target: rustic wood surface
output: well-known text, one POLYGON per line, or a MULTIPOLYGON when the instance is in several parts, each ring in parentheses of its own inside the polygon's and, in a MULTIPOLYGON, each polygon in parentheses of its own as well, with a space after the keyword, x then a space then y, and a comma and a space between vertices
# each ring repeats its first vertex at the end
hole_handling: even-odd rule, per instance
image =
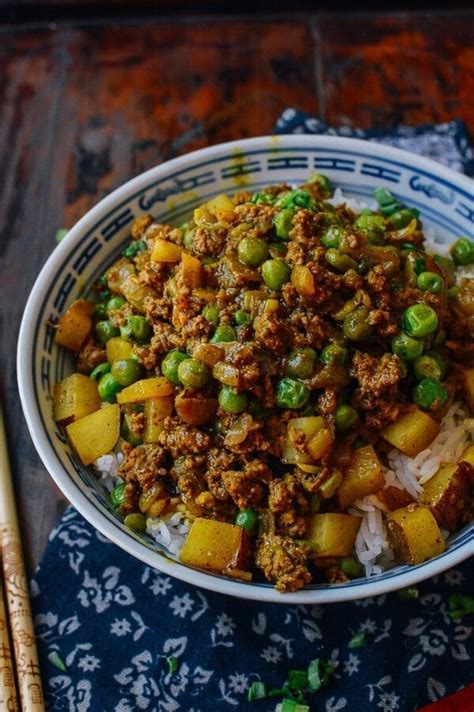
POLYGON ((51 529, 65 505, 41 463, 30 440, 21 411, 16 386, 15 359, 17 333, 25 301, 37 273, 54 246, 53 237, 57 227, 70 226, 93 204, 127 179, 165 159, 215 142, 267 133, 283 108, 291 105, 313 113, 334 124, 375 127, 463 118, 474 136, 474 13, 468 12, 439 14, 359 15, 323 15, 319 17, 183 18, 170 22, 131 20, 118 23, 60 24, 56 26, 0 26, 0 219, 1 389, 5 407, 9 442, 29 570, 36 566, 51 529))

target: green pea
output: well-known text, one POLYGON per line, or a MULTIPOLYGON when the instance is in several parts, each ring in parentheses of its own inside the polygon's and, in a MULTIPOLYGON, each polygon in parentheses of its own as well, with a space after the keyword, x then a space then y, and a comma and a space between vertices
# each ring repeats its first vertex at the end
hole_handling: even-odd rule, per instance
POLYGON ((145 241, 139 240, 141 241, 135 241, 128 245, 121 253, 124 258, 130 259, 136 256, 139 252, 143 251, 148 247, 145 241))
POLYGON ((69 229, 65 228, 61 228, 57 230, 55 234, 55 238, 54 238, 57 243, 59 243, 65 238, 69 231, 69 229))
POLYGON ((297 409, 301 408, 305 405, 309 398, 310 392, 307 386, 302 382, 289 378, 284 378, 279 380, 276 387, 276 403, 280 408, 297 409))
POLYGON ((360 566, 353 557, 344 557, 340 559, 339 558, 338 567, 347 577, 351 578, 355 578, 361 575, 361 571, 360 566))
POLYGON ((393 353, 405 361, 412 361, 419 357, 423 350, 423 343, 402 331, 392 339, 391 348, 393 353))
POLYGON ((113 296, 107 303, 106 308, 107 312, 112 310, 116 310, 121 308, 127 301, 126 299, 120 296, 113 296))
POLYGON ((277 199, 275 203, 275 206, 283 208, 303 208, 311 210, 316 210, 316 205, 312 197, 307 191, 297 190, 293 190, 286 193, 277 199))
POLYGON ((94 319, 99 320, 106 320, 107 318, 107 309, 105 304, 103 303, 95 303, 93 311, 93 315, 94 319))
POLYGON ((101 378, 98 384, 98 391, 100 396, 102 400, 113 403, 116 401, 116 394, 122 390, 122 386, 117 382, 110 372, 104 374, 101 378))
POLYGON ((336 429, 340 432, 345 432, 351 429, 356 425, 359 419, 357 411, 351 406, 347 404, 340 404, 337 408, 335 414, 335 421, 336 429))
POLYGON ((356 269, 357 273, 362 276, 365 276, 370 270, 371 265, 370 264, 369 260, 365 258, 362 258, 358 263, 356 269))
POLYGON ((474 262, 474 242, 466 237, 460 237, 452 246, 450 250, 454 261, 457 265, 468 265, 474 262))
POLYGON ((127 359, 120 359, 113 362, 111 370, 111 373, 113 377, 120 385, 125 387, 130 385, 139 380, 142 374, 142 369, 140 364, 135 358, 131 358, 127 359))
POLYGON ((308 183, 312 184, 317 183, 320 188, 322 193, 326 196, 331 197, 334 192, 334 188, 332 183, 330 179, 326 176, 322 174, 314 174, 309 178, 308 183))
POLYGON ((251 202, 255 204, 273 204, 274 200, 274 198, 268 193, 261 192, 257 192, 252 195, 251 202))
POLYGON ((452 285, 447 291, 447 295, 449 299, 455 299, 458 297, 460 290, 459 286, 455 285, 452 285))
POLYGON ((423 304, 414 304, 405 310, 402 317, 402 321, 404 329, 408 335, 418 338, 422 338, 431 334, 436 331, 438 324, 438 317, 434 309, 427 305, 423 304))
POLYGON ((262 276, 265 283, 269 288, 275 291, 280 290, 282 286, 290 280, 291 271, 288 265, 281 260, 273 259, 269 259, 262 264, 262 276))
POLYGON ((234 318, 237 325, 241 326, 250 324, 252 320, 251 315, 247 312, 243 310, 237 310, 234 315, 234 318))
POLYGON ((223 386, 219 392, 218 401, 221 408, 226 412, 237 414, 241 413, 246 409, 248 402, 248 398, 246 393, 237 393, 228 386, 223 386))
POLYGON ((414 363, 414 370, 417 380, 421 380, 425 378, 441 379, 443 370, 438 360, 427 354, 423 354, 416 359, 414 363))
POLYGON ((336 363, 342 365, 346 365, 348 358, 348 350, 344 347, 337 344, 330 344, 323 349, 320 356, 321 361, 326 364, 332 363, 336 363))
POLYGON ((273 223, 275 228, 275 233, 277 237, 283 240, 288 240, 290 231, 291 231, 293 218, 295 213, 294 209, 290 208, 285 208, 280 211, 273 219, 273 223))
POLYGON ((202 314, 207 321, 212 324, 217 325, 219 321, 219 310, 216 304, 207 304, 202 310, 202 314))
POLYGON ((96 323, 95 327, 98 340, 104 344, 111 338, 120 335, 120 330, 116 327, 108 320, 104 320, 96 323))
POLYGON ((144 514, 140 513, 129 513, 124 519, 124 524, 130 529, 137 532, 146 532, 146 518, 144 514))
POLYGON ((443 286, 443 280, 437 273, 426 271, 418 275, 417 282, 417 287, 422 291, 427 291, 431 293, 439 293, 443 286))
POLYGON ((442 406, 446 401, 448 397, 448 393, 443 387, 438 380, 431 378, 423 378, 413 390, 413 401, 418 405, 425 410, 429 410, 433 408, 433 406, 438 407, 442 406))
POLYGON ((206 365, 194 359, 190 358, 181 362, 178 367, 177 373, 179 380, 185 388, 199 389, 203 388, 210 380, 210 374, 206 365))
POLYGON ((345 254, 341 254, 337 249, 331 248, 326 251, 325 256, 326 261, 333 267, 337 270, 342 272, 346 272, 350 269, 357 269, 357 264, 350 256, 345 254))
POLYGON ((309 347, 294 350, 289 355, 286 368, 286 372, 288 376, 298 379, 304 379, 309 377, 313 373, 316 356, 316 352, 309 347))
POLYGON ((389 220, 392 224, 397 230, 402 229, 408 226, 409 224, 416 216, 412 210, 403 208, 403 209, 397 211, 390 215, 389 220))
POLYGON ((256 512, 250 508, 241 511, 236 515, 235 524, 248 532, 252 532, 256 528, 258 521, 258 516, 256 512))
POLYGON ((188 227, 188 225, 185 229, 184 233, 183 240, 184 247, 188 250, 192 250, 193 246, 194 236, 195 236, 196 228, 194 227, 188 227))
POLYGON ((141 445, 143 441, 135 434, 130 424, 130 421, 126 413, 121 426, 120 432, 123 439, 130 444, 135 447, 141 445))
POLYGON ((135 339, 136 341, 143 342, 147 341, 151 335, 152 331, 151 327, 147 320, 144 316, 137 315, 127 316, 126 324, 120 328, 120 332, 123 338, 128 339, 135 339))
POLYGON ((256 267, 263 263, 268 258, 269 252, 268 247, 265 241, 260 238, 248 236, 250 237, 244 237, 238 244, 237 252, 239 260, 244 264, 251 266, 256 267))
POLYGON ((111 371, 111 367, 109 363, 102 363, 93 369, 93 370, 90 374, 90 378, 97 381, 105 374, 111 371))
POLYGON ((236 332, 230 325, 222 324, 217 327, 213 336, 210 341, 210 343, 226 343, 231 342, 237 340, 236 332))
POLYGON ((355 227, 365 235, 370 244, 380 244, 382 240, 386 227, 383 216, 363 211, 358 217, 355 222, 355 227))
POLYGON ((321 236, 320 240, 323 245, 328 248, 339 248, 341 240, 345 233, 344 229, 338 225, 330 225, 321 236))
POLYGON ((115 509, 117 509, 124 503, 125 499, 125 494, 126 484, 122 483, 115 487, 110 494, 110 499, 112 504, 115 509))
POLYGON ((373 328, 369 321, 369 311, 366 309, 361 307, 348 314, 345 318, 343 324, 343 332, 345 337, 352 341, 364 341, 370 338, 373 332, 373 328))
POLYGON ((163 360, 161 366, 161 370, 164 376, 172 383, 177 386, 181 385, 178 375, 178 368, 180 364, 191 357, 187 353, 174 349, 167 354, 163 360))

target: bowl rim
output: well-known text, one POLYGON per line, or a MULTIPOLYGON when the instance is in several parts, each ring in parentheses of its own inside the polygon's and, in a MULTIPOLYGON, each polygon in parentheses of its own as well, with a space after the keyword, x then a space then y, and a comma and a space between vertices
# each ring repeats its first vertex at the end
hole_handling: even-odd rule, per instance
POLYGON ((182 581, 215 592, 246 599, 275 603, 298 604, 315 604, 348 601, 382 594, 414 584, 447 570, 474 554, 474 530, 459 547, 404 571, 394 571, 393 577, 380 580, 376 577, 357 580, 348 585, 330 585, 283 594, 270 587, 214 575, 171 560, 145 545, 137 535, 126 532, 106 518, 85 495, 70 477, 68 472, 57 459, 44 433, 34 395, 31 369, 34 331, 29 327, 37 322, 38 306, 55 270, 73 246, 76 239, 105 213, 132 193, 144 187, 152 179, 158 179, 160 174, 185 167, 204 158, 211 159, 228 150, 258 150, 269 145, 291 149, 293 145, 325 148, 343 148, 371 154, 396 163, 409 164, 428 175, 435 175, 450 184, 455 184, 473 201, 471 179, 430 159, 390 146, 350 137, 293 134, 261 136, 222 143, 196 150, 157 165, 127 181, 93 206, 70 230, 63 241, 54 249, 36 278, 25 307, 19 331, 17 354, 17 375, 20 399, 30 435, 41 460, 50 476, 69 501, 90 524, 109 540, 145 564, 182 581))

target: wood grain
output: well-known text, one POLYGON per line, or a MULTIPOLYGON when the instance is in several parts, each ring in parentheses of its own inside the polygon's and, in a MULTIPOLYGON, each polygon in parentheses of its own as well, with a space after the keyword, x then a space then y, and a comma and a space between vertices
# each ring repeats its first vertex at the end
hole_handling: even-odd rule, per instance
POLYGON ((38 459, 27 432, 18 402, 14 360, 18 327, 26 297, 39 270, 52 249, 56 228, 71 225, 88 209, 121 183, 156 163, 198 147, 235 138, 268 133, 282 108, 293 105, 337 124, 384 126, 462 117, 474 133, 473 13, 435 15, 336 15, 245 19, 184 17, 165 21, 130 21, 58 24, 54 27, 0 27, 0 219, 1 389, 4 399, 10 448, 29 567, 36 564, 64 503, 38 459))

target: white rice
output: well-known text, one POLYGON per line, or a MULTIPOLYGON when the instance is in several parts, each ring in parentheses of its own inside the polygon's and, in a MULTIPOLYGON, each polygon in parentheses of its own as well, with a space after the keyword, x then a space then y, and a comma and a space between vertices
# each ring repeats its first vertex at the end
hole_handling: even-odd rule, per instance
MULTIPOLYGON (((394 448, 388 455, 389 468, 385 470, 386 485, 405 490, 417 500, 424 485, 436 472, 442 463, 452 463, 457 461, 474 433, 474 419, 467 419, 462 402, 457 402, 452 405, 442 422, 440 433, 427 449, 421 452, 414 458, 410 458, 394 448)), ((389 545, 383 517, 384 507, 373 494, 355 502, 348 512, 363 517, 355 544, 355 555, 364 567, 366 576, 378 575, 395 564, 393 552, 389 545)), ((177 558, 191 524, 184 515, 178 512, 166 517, 147 518, 147 533, 177 558)), ((94 465, 99 475, 99 483, 109 492, 123 481, 117 474, 118 467, 123 460, 123 453, 113 452, 96 459, 94 465)), ((377 210, 377 204, 374 199, 368 198, 361 200, 346 197, 338 187, 332 198, 326 201, 335 206, 345 204, 357 214, 365 209, 377 210)), ((436 254, 449 255, 449 244, 429 228, 424 229, 426 249, 436 254)), ((474 278, 474 267, 458 268, 457 279, 465 277, 474 278)), ((444 537, 448 537, 448 532, 442 531, 444 537)))

